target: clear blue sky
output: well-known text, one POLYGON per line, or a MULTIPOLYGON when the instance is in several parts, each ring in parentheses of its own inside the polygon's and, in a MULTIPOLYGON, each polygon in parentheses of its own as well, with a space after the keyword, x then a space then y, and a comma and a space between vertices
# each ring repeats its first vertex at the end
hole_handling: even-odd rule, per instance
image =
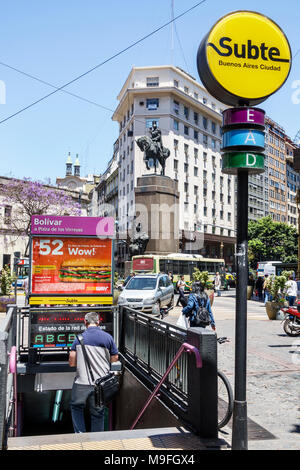
MULTIPOLYGON (((109 2, 101 0, 26 0, 16 0, 1 4, 0 49, 0 61, 55 85, 60 86, 113 55, 171 19, 171 0, 113 0, 109 2)), ((73 156, 78 153, 83 168, 82 173, 101 173, 112 155, 112 146, 118 135, 118 125, 111 120, 112 112, 81 101, 63 93, 59 92, 23 113, 0 125, 0 175, 41 179, 50 178, 54 183, 56 176, 64 176, 66 155, 70 151, 73 156)), ((300 22, 300 3, 296 0, 290 0, 283 2, 254 0, 250 1, 236 0, 218 1, 209 0, 177 21, 176 26, 180 43, 174 31, 174 64, 186 70, 199 80, 196 65, 197 49, 202 38, 219 18, 228 12, 241 9, 257 11, 267 15, 279 24, 288 36, 294 55, 300 48, 299 26, 300 22)), ((117 95, 132 66, 162 65, 171 63, 171 27, 167 27, 66 89, 113 110, 117 104, 117 95)), ((0 120, 19 110, 53 90, 49 87, 19 74, 0 65, 0 79, 6 84, 6 104, 0 104, 0 120)), ((288 80, 282 89, 261 105, 272 118, 284 127, 287 132, 293 139, 300 127, 300 105, 292 104, 292 83, 300 78, 300 50, 296 57, 288 80)), ((197 0, 175 0, 175 16, 196 4, 197 0)))

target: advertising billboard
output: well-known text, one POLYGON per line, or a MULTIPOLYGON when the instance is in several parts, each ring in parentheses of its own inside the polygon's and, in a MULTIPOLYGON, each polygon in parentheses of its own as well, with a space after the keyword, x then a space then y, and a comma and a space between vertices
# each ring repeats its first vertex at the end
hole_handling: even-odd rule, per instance
POLYGON ((83 294, 87 295, 94 294, 112 294, 111 286, 112 276, 112 240, 109 239, 103 240, 80 237, 52 238, 34 237, 32 245, 32 275, 31 294, 63 294, 72 295, 83 294))
POLYGON ((114 223, 112 218, 39 216, 32 216, 31 227, 31 257, 30 298, 29 304, 33 305, 56 304, 111 304, 113 295, 113 245, 114 223))

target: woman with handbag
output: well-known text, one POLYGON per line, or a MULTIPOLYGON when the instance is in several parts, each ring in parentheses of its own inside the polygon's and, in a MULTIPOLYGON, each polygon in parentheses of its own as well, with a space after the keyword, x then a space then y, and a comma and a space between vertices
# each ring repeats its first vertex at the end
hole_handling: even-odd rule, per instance
POLYGON ((78 336, 72 345, 69 357, 69 363, 70 367, 76 367, 76 376, 73 384, 70 405, 73 425, 75 433, 82 433, 86 432, 84 412, 87 403, 88 403, 91 417, 91 432, 100 432, 104 430, 104 404, 96 403, 95 396, 95 381, 106 376, 110 373, 110 363, 118 361, 118 350, 111 335, 110 335, 99 328, 99 315, 95 312, 88 312, 85 316, 84 321, 86 328, 82 335, 78 336))

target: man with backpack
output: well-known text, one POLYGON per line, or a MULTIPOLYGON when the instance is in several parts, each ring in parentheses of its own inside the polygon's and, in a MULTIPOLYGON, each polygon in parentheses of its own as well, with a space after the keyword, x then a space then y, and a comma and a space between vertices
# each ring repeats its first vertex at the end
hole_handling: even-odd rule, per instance
POLYGON ((190 327, 205 327, 210 325, 213 330, 216 331, 215 322, 211 307, 210 301, 208 295, 204 291, 204 286, 199 282, 195 282, 192 287, 192 292, 189 296, 187 306, 182 309, 182 314, 189 318, 190 322, 190 327))

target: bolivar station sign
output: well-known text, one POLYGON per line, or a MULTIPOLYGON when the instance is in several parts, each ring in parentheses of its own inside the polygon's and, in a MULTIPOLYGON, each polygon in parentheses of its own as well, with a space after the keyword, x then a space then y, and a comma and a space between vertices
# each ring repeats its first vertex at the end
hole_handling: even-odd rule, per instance
POLYGON ((34 215, 31 221, 31 234, 29 298, 29 305, 35 305, 48 304, 52 305, 77 304, 98 304, 102 305, 112 304, 113 290, 113 250, 114 218, 82 217, 70 217, 34 215))
POLYGON ((274 21, 259 13, 248 11, 237 11, 226 15, 217 22, 203 39, 199 47, 197 58, 198 70, 201 80, 210 93, 222 102, 232 106, 243 105, 252 106, 260 103, 280 88, 288 77, 291 67, 291 51, 289 43, 285 35, 281 29, 274 21))

